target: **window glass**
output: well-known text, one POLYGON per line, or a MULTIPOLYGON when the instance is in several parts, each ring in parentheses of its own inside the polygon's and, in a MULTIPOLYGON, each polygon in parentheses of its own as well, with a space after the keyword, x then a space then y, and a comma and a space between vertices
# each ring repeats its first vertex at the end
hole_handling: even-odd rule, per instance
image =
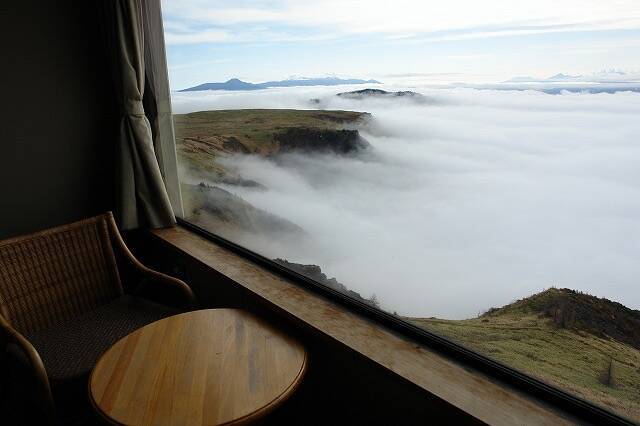
POLYGON ((304 1, 166 1, 162 3, 175 134, 185 219, 322 283, 626 417, 640 420, 640 141, 640 6, 636 0, 500 1, 449 0, 445 2, 352 0, 304 1))

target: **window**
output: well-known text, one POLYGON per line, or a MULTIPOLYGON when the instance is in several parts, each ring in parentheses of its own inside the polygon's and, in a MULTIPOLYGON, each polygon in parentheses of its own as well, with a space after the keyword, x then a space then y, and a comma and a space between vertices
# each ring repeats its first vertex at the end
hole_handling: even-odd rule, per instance
POLYGON ((447 338, 478 353, 624 417, 640 421, 640 261, 640 143, 640 56, 628 53, 640 47, 640 7, 636 1, 563 3, 539 2, 475 2, 458 0, 435 4, 417 1, 215 2, 165 0, 163 13, 176 147, 185 220, 395 318, 447 338))

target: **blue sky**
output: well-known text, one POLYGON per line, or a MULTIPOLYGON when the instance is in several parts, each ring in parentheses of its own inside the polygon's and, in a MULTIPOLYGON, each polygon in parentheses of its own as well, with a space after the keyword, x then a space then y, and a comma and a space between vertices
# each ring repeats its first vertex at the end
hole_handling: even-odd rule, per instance
POLYGON ((314 2, 289 0, 250 1, 162 0, 171 89, 176 90, 204 82, 223 81, 235 77, 255 82, 299 76, 336 75, 346 77, 376 78, 383 81, 403 75, 424 75, 425 79, 445 79, 459 81, 495 81, 519 75, 543 77, 560 72, 580 74, 615 68, 627 71, 640 71, 640 0, 556 0, 521 1, 487 0, 482 2, 466 0, 429 1, 401 0, 319 0, 314 2))

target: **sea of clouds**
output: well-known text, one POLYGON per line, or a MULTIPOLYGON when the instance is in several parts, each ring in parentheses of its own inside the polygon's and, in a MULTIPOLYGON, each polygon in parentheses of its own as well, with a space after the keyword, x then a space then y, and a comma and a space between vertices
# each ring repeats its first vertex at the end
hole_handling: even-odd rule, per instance
MULTIPOLYGON (((552 286, 566 287, 613 299, 637 310, 640 306, 640 93, 565 93, 553 95, 537 91, 479 90, 468 88, 420 88, 429 101, 420 105, 408 100, 351 100, 334 97, 337 92, 363 87, 289 88, 247 92, 207 92, 173 93, 174 113, 213 109, 252 108, 314 108, 309 98, 322 98, 324 108, 371 112, 374 121, 360 133, 372 144, 370 152, 358 157, 288 155, 277 163, 248 155, 226 159, 228 166, 237 168, 245 178, 254 179, 269 188, 265 191, 238 187, 225 187, 254 205, 296 223, 308 233, 309 238, 288 245, 259 237, 241 242, 270 257, 282 257, 295 262, 321 265, 323 271, 366 297, 375 293, 383 308, 404 315, 449 318, 469 318, 493 306, 500 306, 552 286)), ((388 90, 402 89, 380 86, 388 90)))

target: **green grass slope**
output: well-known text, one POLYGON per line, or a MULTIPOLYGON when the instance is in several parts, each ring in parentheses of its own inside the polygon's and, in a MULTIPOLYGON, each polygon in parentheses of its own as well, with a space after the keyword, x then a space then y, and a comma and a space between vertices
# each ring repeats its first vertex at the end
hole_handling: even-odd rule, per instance
POLYGON ((285 148, 290 149, 303 142, 306 148, 321 150, 328 147, 335 151, 344 148, 348 151, 349 144, 357 144, 359 137, 357 128, 370 118, 369 113, 349 111, 302 110, 281 109, 244 109, 240 110, 224 110, 206 111, 174 115, 174 121, 177 149, 182 161, 192 169, 229 177, 229 173, 214 160, 221 155, 242 153, 270 156, 285 148))
POLYGON ((640 327, 640 312, 629 309, 617 303, 569 290, 553 288, 498 309, 492 309, 477 318, 466 320, 449 320, 414 318, 407 319, 419 326, 449 338, 488 356, 634 420, 640 420, 640 354, 637 331, 640 327))
POLYGON ((233 186, 263 190, 267 189, 260 183, 244 177, 236 170, 219 160, 232 155, 250 154, 273 158, 279 154, 292 152, 305 153, 332 153, 338 155, 348 155, 368 146, 359 134, 357 129, 369 120, 370 115, 364 112, 275 109, 243 109, 206 111, 173 115, 177 150, 182 177, 182 192, 185 211, 189 220, 226 237, 249 245, 256 240, 255 234, 272 240, 303 238, 305 232, 293 223, 257 208, 233 193, 233 186))

